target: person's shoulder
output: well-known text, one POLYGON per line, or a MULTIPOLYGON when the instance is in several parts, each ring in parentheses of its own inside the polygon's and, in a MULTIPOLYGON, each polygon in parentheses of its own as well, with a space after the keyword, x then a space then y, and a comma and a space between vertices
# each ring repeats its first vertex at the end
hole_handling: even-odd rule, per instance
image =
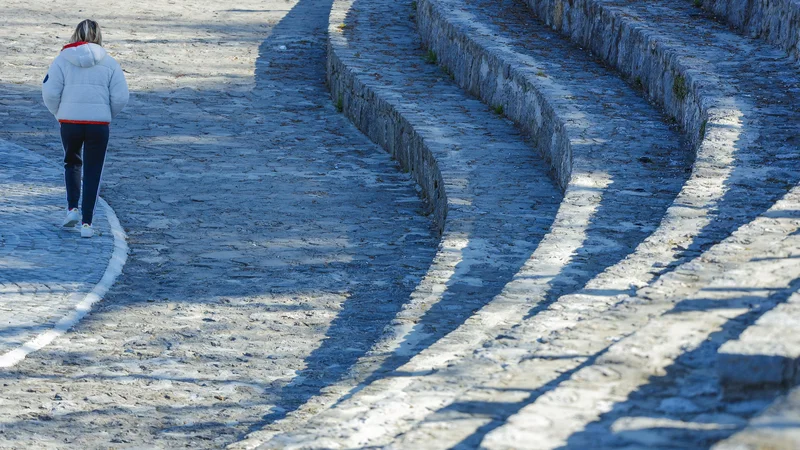
POLYGON ((60 53, 56 54, 52 61, 53 64, 62 64, 67 61, 66 60, 62 52, 58 52, 60 53))
POLYGON ((106 55, 101 62, 103 64, 107 66, 113 68, 117 68, 121 66, 118 62, 114 57, 107 53, 106 55))

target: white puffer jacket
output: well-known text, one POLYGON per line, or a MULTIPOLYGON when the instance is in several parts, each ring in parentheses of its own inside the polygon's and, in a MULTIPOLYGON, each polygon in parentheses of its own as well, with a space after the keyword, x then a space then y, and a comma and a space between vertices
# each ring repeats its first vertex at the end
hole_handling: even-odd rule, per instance
POLYGON ((43 82, 43 99, 48 109, 61 123, 89 123, 108 124, 122 110, 129 100, 129 93, 127 83, 120 65, 99 45, 92 43, 79 42, 65 46, 52 63, 43 82))

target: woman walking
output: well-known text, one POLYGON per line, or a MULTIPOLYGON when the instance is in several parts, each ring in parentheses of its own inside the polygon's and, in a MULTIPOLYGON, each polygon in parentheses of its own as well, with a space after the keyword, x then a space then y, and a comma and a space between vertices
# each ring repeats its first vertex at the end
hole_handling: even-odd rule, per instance
POLYGON ((103 49, 101 31, 97 22, 87 19, 78 24, 68 45, 64 46, 51 65, 43 83, 43 98, 47 107, 60 123, 61 137, 65 154, 64 161, 68 211, 63 226, 72 228, 81 220, 81 237, 88 238, 93 235, 92 220, 98 195, 109 136, 109 124, 128 102, 129 94, 127 83, 120 65, 103 49), (81 169, 83 169, 83 198, 80 212, 78 206, 81 191, 81 169))

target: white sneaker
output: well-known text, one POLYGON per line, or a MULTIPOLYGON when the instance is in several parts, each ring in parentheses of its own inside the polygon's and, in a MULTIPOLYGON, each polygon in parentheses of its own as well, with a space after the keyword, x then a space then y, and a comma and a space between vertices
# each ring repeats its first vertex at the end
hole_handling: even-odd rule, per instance
POLYGON ((80 219, 80 214, 78 208, 73 208, 68 210, 68 213, 65 220, 63 224, 64 227, 73 227, 79 223, 80 219))
POLYGON ((84 238, 91 238, 93 235, 93 230, 92 225, 84 223, 81 227, 81 237, 84 238))

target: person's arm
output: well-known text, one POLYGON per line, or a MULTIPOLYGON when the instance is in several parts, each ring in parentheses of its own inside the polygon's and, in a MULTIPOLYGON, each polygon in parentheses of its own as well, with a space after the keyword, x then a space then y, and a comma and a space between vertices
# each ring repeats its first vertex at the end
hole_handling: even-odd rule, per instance
POLYGON ((62 69, 56 60, 51 65, 43 81, 42 94, 44 102, 49 111, 55 116, 58 112, 59 107, 64 86, 64 75, 62 69))
POLYGON ((116 116, 125 107, 129 100, 129 89, 123 72, 118 63, 113 71, 109 87, 111 112, 112 118, 116 116))

